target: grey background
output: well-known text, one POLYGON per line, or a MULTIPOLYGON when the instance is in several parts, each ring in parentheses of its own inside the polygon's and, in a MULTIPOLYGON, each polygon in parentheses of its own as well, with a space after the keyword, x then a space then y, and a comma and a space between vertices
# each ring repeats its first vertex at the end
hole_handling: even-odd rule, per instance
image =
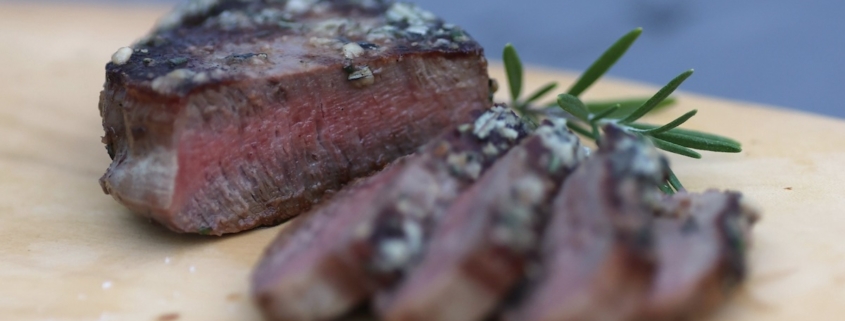
MULTIPOLYGON (((845 65, 842 61, 845 50, 845 0, 796 1, 780 0, 759 1, 719 0, 629 0, 621 1, 601 0, 579 1, 557 0, 414 0, 421 6, 468 30, 486 48, 488 57, 499 60, 503 44, 510 42, 514 44, 525 62, 581 71, 619 36, 636 27, 644 27, 644 33, 627 55, 611 70, 610 75, 661 85, 685 70, 693 67, 697 72, 681 88, 688 91, 781 106, 845 118, 845 111, 840 94, 844 88, 845 65)), ((88 0, 112 3, 151 3, 140 0, 88 0)), ((175 3, 181 0, 157 0, 152 3, 175 3)))

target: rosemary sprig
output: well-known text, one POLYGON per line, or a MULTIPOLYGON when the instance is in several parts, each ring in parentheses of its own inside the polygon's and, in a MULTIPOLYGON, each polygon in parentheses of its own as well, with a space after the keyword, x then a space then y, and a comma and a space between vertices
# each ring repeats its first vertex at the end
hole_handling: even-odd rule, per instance
MULTIPOLYGON (((558 87, 558 82, 551 82, 541 87, 524 99, 520 99, 522 93, 524 72, 522 63, 516 50, 512 44, 507 44, 503 51, 503 60, 510 90, 512 108, 522 115, 535 122, 537 118, 544 112, 531 106, 558 87)), ((642 33, 642 28, 637 28, 626 34, 616 42, 595 62, 589 67, 569 89, 567 93, 577 97, 587 89, 614 65, 642 33)), ((640 106, 648 99, 637 98, 613 101, 589 102, 585 105, 590 112, 599 112, 616 105, 620 105, 620 109, 609 117, 616 117, 620 114, 626 115, 640 106)), ((664 100, 653 108, 656 110, 676 103, 672 97, 664 100)), ((553 103, 547 107, 557 108, 557 104, 553 103)))
MULTIPOLYGON (((742 150, 739 142, 724 136, 677 128, 697 114, 697 110, 690 111, 668 123, 661 125, 654 125, 636 122, 642 117, 674 102, 670 95, 689 77, 693 74, 693 70, 686 71, 677 76, 650 98, 590 103, 585 103, 577 97, 585 91, 610 69, 632 45, 642 32, 642 28, 637 28, 622 37, 600 56, 579 78, 566 93, 557 96, 556 106, 564 110, 568 119, 567 126, 575 132, 601 145, 601 137, 600 128, 606 124, 614 124, 633 134, 649 139, 656 147, 665 151, 698 159, 703 156, 695 150, 736 153, 742 150)), ((533 120, 537 117, 552 117, 539 112, 530 105, 556 88, 558 83, 547 84, 525 99, 521 100, 523 70, 521 61, 514 47, 509 44, 504 49, 503 58, 510 88, 512 105, 515 110, 533 120)), ((670 169, 667 181, 659 188, 668 194, 685 189, 674 172, 670 169)))

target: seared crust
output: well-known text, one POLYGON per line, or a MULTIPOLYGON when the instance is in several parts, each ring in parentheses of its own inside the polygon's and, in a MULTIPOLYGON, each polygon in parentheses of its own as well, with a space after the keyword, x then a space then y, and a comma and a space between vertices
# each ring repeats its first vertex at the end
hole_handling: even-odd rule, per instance
POLYGON ((177 99, 198 91, 262 77, 276 78, 324 68, 347 71, 372 64, 378 65, 410 55, 454 58, 465 56, 482 56, 483 48, 458 26, 447 24, 430 13, 411 5, 382 0, 372 1, 339 0, 329 1, 220 0, 212 1, 194 0, 163 18, 154 31, 132 46, 133 54, 123 63, 108 63, 106 67, 107 85, 130 86, 141 97, 158 97, 166 100, 177 99), (343 45, 356 43, 365 53, 351 59, 344 55, 343 45), (166 76, 176 70, 188 70, 191 77, 178 77, 165 86, 166 76), (292 10, 290 4, 296 2, 310 6, 305 9, 292 10), (191 9, 191 4, 197 7, 205 6, 203 10, 191 9))

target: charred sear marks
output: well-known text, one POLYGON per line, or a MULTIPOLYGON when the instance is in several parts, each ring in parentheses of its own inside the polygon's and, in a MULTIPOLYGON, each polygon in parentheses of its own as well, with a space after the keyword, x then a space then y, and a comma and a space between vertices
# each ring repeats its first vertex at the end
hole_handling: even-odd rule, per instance
POLYGON ((377 70, 370 65, 387 57, 432 53, 481 55, 482 48, 458 26, 447 24, 430 12, 408 3, 377 0, 351 0, 329 1, 299 0, 280 1, 260 0, 190 0, 161 19, 156 29, 131 47, 120 48, 114 55, 111 63, 107 65, 107 72, 116 76, 109 79, 143 87, 180 69, 185 69, 196 75, 203 75, 196 79, 183 76, 179 83, 168 81, 169 86, 150 89, 164 95, 183 95, 197 87, 239 79, 273 66, 287 64, 291 61, 306 61, 310 64, 329 66, 336 65, 346 70, 351 84, 363 89, 375 83, 377 70), (293 43, 303 43, 314 48, 303 55, 283 48, 293 43), (241 48, 239 52, 233 51, 233 47, 241 48), (245 52, 243 48, 254 49, 245 52))

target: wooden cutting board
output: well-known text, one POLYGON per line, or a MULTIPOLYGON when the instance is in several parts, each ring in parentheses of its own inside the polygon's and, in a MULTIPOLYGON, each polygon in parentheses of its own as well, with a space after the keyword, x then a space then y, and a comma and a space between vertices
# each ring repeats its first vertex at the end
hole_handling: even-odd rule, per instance
MULTIPOLYGON (((97 107, 98 95, 104 80, 104 64, 118 47, 127 45, 147 31, 164 8, 113 7, 18 4, 2 3, 0 7, 0 174, 0 320, 255 320, 260 319, 248 296, 247 278, 264 247, 284 225, 221 238, 174 234, 133 215, 102 192, 97 180, 110 162, 99 137, 102 133, 97 107)), ((662 123, 692 108, 701 111, 686 127, 720 133, 741 140, 746 150, 739 154, 705 154, 703 161, 672 157, 673 166, 688 188, 696 191, 711 187, 741 190, 763 208, 764 218, 754 229, 754 248, 750 253, 751 273, 747 283, 731 301, 713 317, 717 320, 843 320, 845 305, 845 122, 781 109, 681 93, 679 105, 652 118, 662 123)), ((651 94, 655 87, 608 79, 587 93, 591 99, 651 94)), ((529 88, 553 79, 568 85, 573 79, 573 74, 535 69, 528 72, 529 88)), ((504 80, 500 69, 493 68, 494 77, 504 80)))

